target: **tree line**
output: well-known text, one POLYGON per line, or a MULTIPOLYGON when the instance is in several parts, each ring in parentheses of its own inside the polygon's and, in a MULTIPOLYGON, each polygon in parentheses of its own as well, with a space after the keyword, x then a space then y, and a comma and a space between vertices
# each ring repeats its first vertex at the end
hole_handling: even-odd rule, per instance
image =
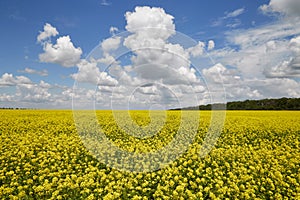
MULTIPOLYGON (((249 100, 228 102, 226 105, 226 109, 229 110, 300 110, 300 98, 287 98, 283 97, 285 98, 273 99, 249 100)), ((214 110, 219 108, 217 107, 224 108, 224 104, 208 104, 206 105, 202 105, 190 107, 183 108, 179 108, 171 109, 172 110, 211 110, 213 106, 214 110)))

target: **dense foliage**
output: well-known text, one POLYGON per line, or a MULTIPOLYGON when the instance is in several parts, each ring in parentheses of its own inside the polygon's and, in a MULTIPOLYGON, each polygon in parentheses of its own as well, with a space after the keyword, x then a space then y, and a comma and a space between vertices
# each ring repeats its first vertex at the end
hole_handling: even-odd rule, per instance
MULTIPOLYGON (((251 100, 239 101, 229 102, 226 104, 227 110, 300 110, 300 98, 281 98, 279 99, 271 99, 251 100)), ((184 110, 205 110, 218 109, 218 106, 221 107, 217 104, 210 104, 206 105, 201 105, 193 107, 181 108, 184 110)), ((179 108, 175 109, 173 110, 182 110, 179 108)))
MULTIPOLYGON (((154 172, 142 173, 123 172, 110 168, 99 162, 84 147, 76 131, 71 111, 51 111, 1 110, 0 115, 0 199, 7 199, 169 199, 300 199, 300 112, 294 111, 228 111, 224 129, 218 141, 212 151, 204 158, 199 157, 197 151, 200 147, 210 121, 210 111, 201 111, 200 125, 194 141, 189 150, 167 167, 154 172)), ((164 145, 168 143, 176 132, 176 128, 180 122, 180 111, 168 111, 169 122, 165 124, 172 133, 161 130, 159 133, 149 139, 138 140, 119 132, 113 124, 110 111, 99 111, 97 114, 100 124, 111 124, 111 126, 106 126, 107 136, 117 145, 129 151, 150 151, 159 148, 155 144, 164 145)), ((142 126, 150 122, 147 112, 135 111, 132 116, 136 123, 142 126)))

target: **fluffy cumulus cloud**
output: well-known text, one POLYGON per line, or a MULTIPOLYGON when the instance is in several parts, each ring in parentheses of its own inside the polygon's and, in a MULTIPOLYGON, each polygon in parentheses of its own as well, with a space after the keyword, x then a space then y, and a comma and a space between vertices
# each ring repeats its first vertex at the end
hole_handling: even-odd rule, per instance
POLYGON ((297 0, 283 0, 285 1, 279 0, 270 0, 269 4, 265 4, 261 6, 260 5, 260 9, 263 13, 268 14, 272 14, 277 13, 288 17, 293 16, 300 16, 300 2, 297 0))
POLYGON ((162 49, 166 45, 166 41, 171 35, 175 34, 175 26, 173 22, 173 16, 166 14, 162 8, 152 8, 145 6, 147 7, 136 7, 134 12, 127 12, 125 15, 127 24, 125 29, 132 34, 125 39, 124 45, 131 50, 136 50, 144 48, 151 48, 162 49))
MULTIPOLYGON (((293 38, 288 42, 286 42, 286 47, 285 52, 289 52, 288 57, 277 64, 274 64, 270 69, 265 71, 265 74, 270 77, 300 77, 300 36, 293 38)), ((269 52, 275 51, 275 47, 269 52)))
POLYGON ((43 53, 39 54, 39 59, 41 62, 58 64, 64 67, 70 67, 75 66, 78 62, 79 64, 82 52, 82 51, 80 47, 74 47, 73 43, 71 40, 70 36, 62 36, 58 38, 57 39, 55 44, 52 44, 50 37, 55 36, 59 34, 56 28, 51 25, 47 23, 44 26, 44 30, 40 32, 40 33, 37 37, 37 41, 41 43, 43 46, 43 53))
POLYGON ((157 38, 165 39, 169 38, 171 35, 175 33, 175 25, 173 22, 174 17, 170 15, 165 13, 164 9, 160 8, 154 8, 156 7, 151 8, 146 6, 142 7, 137 7, 135 8, 135 12, 126 12, 125 16, 126 18, 127 25, 126 26, 126 30, 130 32, 135 33, 141 37, 152 38, 159 39, 157 38))
POLYGON ((102 50, 106 53, 108 53, 110 51, 115 50, 119 47, 120 43, 120 37, 111 37, 113 38, 109 38, 103 41, 102 40, 101 46, 102 50))
POLYGON ((53 85, 42 80, 35 82, 24 76, 16 76, 12 74, 4 73, 0 78, 0 87, 5 91, 0 94, 0 107, 14 107, 37 108, 71 108, 71 103, 73 92, 72 88, 65 86, 57 85, 53 85))
POLYGON ((261 97, 268 98, 292 97, 299 98, 300 94, 300 86, 299 82, 289 78, 274 78, 270 79, 265 79, 249 80, 248 85, 252 88, 257 90, 262 94, 261 97))
POLYGON ((40 42, 41 42, 53 36, 55 36, 59 34, 56 28, 51 25, 52 24, 46 23, 44 26, 44 30, 42 31, 40 31, 40 33, 37 37, 37 41, 40 42))
MULTIPOLYGON (((127 24, 125 29, 130 33, 123 38, 121 44, 131 52, 129 59, 130 64, 124 65, 117 63, 111 59, 112 55, 107 53, 116 46, 119 46, 119 38, 116 42, 114 37, 110 39, 103 41, 101 45, 104 53, 103 58, 97 59, 99 63, 116 63, 111 65, 108 72, 112 76, 119 82, 114 88, 100 87, 99 89, 106 92, 111 91, 113 102, 121 105, 121 101, 125 105, 127 105, 126 100, 133 103, 147 106, 147 101, 150 107, 151 102, 157 101, 166 103, 168 98, 172 104, 170 95, 164 94, 170 92, 167 88, 174 90, 185 85, 199 84, 199 79, 196 75, 196 70, 191 67, 190 55, 197 56, 202 55, 206 44, 202 42, 189 49, 185 49, 181 44, 175 43, 171 43, 168 39, 176 34, 175 25, 173 21, 174 17, 168 14, 161 8, 153 8, 145 6, 146 7, 136 7, 134 12, 127 12, 125 16, 127 24), (107 60, 111 62, 104 62, 107 60)), ((177 96, 181 96, 178 92, 177 96)))
POLYGON ((13 102, 17 102, 18 104, 17 106, 28 105, 29 104, 22 104, 25 102, 29 102, 31 103, 36 102, 40 102, 44 103, 48 101, 51 95, 48 91, 48 90, 51 86, 47 83, 43 81, 40 81, 40 83, 35 83, 27 77, 23 76, 15 76, 11 74, 6 73, 1 76, 0 81, 0 87, 5 87, 7 91, 11 91, 11 89, 15 90, 15 92, 8 94, 5 93, 0 95, 0 106, 4 106, 9 104, 6 103, 13 102))
POLYGON ((221 63, 217 63, 217 64, 209 68, 201 70, 204 76, 207 80, 208 81, 218 83, 223 83, 224 81, 225 73, 227 70, 221 63), (222 74, 223 76, 220 75, 222 74))
POLYGON ((228 41, 234 45, 239 46, 239 50, 227 48, 223 51, 217 50, 211 53, 214 57, 219 57, 221 62, 226 65, 234 66, 242 73, 244 77, 251 78, 257 77, 261 78, 265 77, 269 78, 276 77, 288 77, 299 76, 299 70, 298 66, 299 60, 299 45, 300 23, 296 22, 292 23, 288 20, 280 20, 272 24, 246 30, 235 31, 228 33, 228 41))
POLYGON ((181 44, 168 42, 168 39, 176 33, 175 26, 173 21, 174 17, 168 14, 161 8, 152 8, 145 6, 147 7, 136 7, 134 12, 127 12, 125 16, 127 21, 126 29, 133 34, 124 39, 124 45, 135 54, 131 57, 132 65, 132 70, 142 79, 150 81, 156 81, 161 80, 163 84, 168 84, 172 85, 177 84, 188 84, 188 82, 197 82, 194 70, 190 68, 190 55, 195 56, 202 55, 205 44, 201 42, 197 45, 186 50, 181 44))
POLYGON ((53 100, 51 97, 51 93, 48 90, 50 85, 49 85, 43 81, 39 82, 41 83, 35 84, 25 84, 17 85, 16 88, 16 97, 22 99, 22 101, 34 103, 38 102, 43 103, 53 100))
POLYGON ((235 100, 240 98, 253 99, 261 98, 262 96, 260 92, 255 88, 253 88, 247 84, 245 80, 241 77, 239 72, 235 69, 230 69, 226 68, 223 64, 219 63, 216 64, 208 68, 202 70, 203 75, 206 80, 206 81, 210 83, 210 85, 222 85, 224 88, 226 92, 226 98, 229 100, 235 100))
MULTIPOLYGON (((102 42, 101 47, 104 55, 95 62, 109 66, 103 79, 106 83, 110 82, 116 84, 99 84, 99 100, 107 104, 105 98, 118 105, 132 103, 149 106, 158 102, 166 107, 175 107, 179 101, 182 107, 197 104, 188 99, 194 95, 203 103, 209 103, 209 91, 214 87, 221 91, 223 87, 229 100, 254 99, 287 96, 297 96, 298 92, 292 92, 300 86, 298 82, 287 78, 286 74, 298 71, 299 38, 294 36, 290 40, 285 39, 298 32, 298 28, 289 23, 285 24, 279 22, 251 29, 231 31, 227 33, 228 43, 238 48, 232 48, 216 49, 214 40, 210 40, 206 42, 200 41, 193 46, 186 47, 168 40, 176 35, 174 17, 166 13, 162 8, 136 7, 134 11, 125 13, 126 23, 126 30, 130 33, 121 39, 114 36, 102 42), (116 62, 114 52, 123 45, 131 53, 127 55, 129 63, 123 64, 122 59, 116 62), (192 66, 194 60, 204 58, 211 59, 208 54, 214 58, 217 64, 204 64, 198 73, 192 66), (274 62, 281 63, 279 59, 284 58, 281 66, 275 66, 274 62), (273 84, 283 84, 279 87, 273 87, 273 84), (281 72, 280 76, 275 74, 276 70, 281 72), (287 81, 280 81, 279 77, 283 78, 287 81), (285 89, 289 87, 293 89, 285 89)), ((100 75, 96 64, 91 64, 94 66, 86 67, 80 66, 77 80, 82 81, 99 82, 100 75), (88 70, 92 73, 87 75, 88 70)), ((244 13, 245 9, 241 8, 225 14, 222 20, 233 19, 244 13)))
POLYGON ((279 17, 274 23, 248 29, 244 30, 238 30, 227 32, 227 39, 229 44, 240 47, 233 49, 229 48, 212 52, 217 58, 219 53, 220 55, 218 61, 224 63, 222 64, 236 67, 240 72, 244 78, 288 78, 299 77, 299 70, 298 66, 299 60, 298 41, 300 33, 300 25, 297 12, 292 9, 299 9, 299 1, 283 1, 271 0, 269 4, 263 5, 258 9, 265 11, 264 14, 280 14, 279 17))
POLYGON ((209 40, 208 42, 208 46, 207 47, 208 51, 213 50, 215 48, 215 44, 213 40, 209 40))
POLYGON ((56 44, 49 43, 45 43, 43 47, 44 53, 40 54, 39 58, 41 62, 52 63, 58 64, 65 67, 70 67, 74 66, 78 63, 80 62, 80 58, 82 53, 81 47, 75 48, 69 36, 62 36, 57 39, 56 44))
POLYGON ((195 57, 203 55, 203 54, 205 51, 205 43, 200 41, 199 41, 197 45, 189 48, 188 51, 191 55, 195 57))
POLYGON ((240 49, 239 51, 234 51, 228 50, 227 53, 221 53, 225 56, 216 59, 224 64, 219 64, 208 69, 204 69, 203 72, 204 76, 210 80, 217 83, 221 80, 226 92, 226 97, 228 101, 251 99, 271 98, 290 97, 299 97, 299 92, 300 83, 292 78, 295 77, 299 77, 299 68, 297 68, 297 56, 291 51, 288 41, 278 41, 274 42, 271 42, 264 44, 255 45, 240 49))
POLYGON ((233 69, 229 69, 224 66, 220 63, 219 63, 207 69, 203 69, 202 72, 204 76, 211 84, 218 83, 222 83, 223 86, 226 92, 226 97, 228 101, 231 101, 243 99, 254 99, 269 98, 292 97, 299 97, 300 93, 300 83, 292 79, 286 78, 243 78, 237 70, 233 69))
POLYGON ((117 80, 116 80, 107 74, 107 72, 100 72, 99 68, 97 66, 97 62, 93 61, 90 62, 86 60, 82 60, 78 65, 78 73, 74 74, 71 75, 72 78, 77 81, 82 82, 93 83, 91 84, 100 85, 114 86, 117 84, 117 80))
POLYGON ((32 82, 28 77, 22 76, 15 76, 12 74, 4 73, 0 78, 0 87, 3 86, 13 86, 18 85, 31 84, 32 82))
POLYGON ((83 82, 98 85, 98 95, 96 94, 98 102, 101 106, 108 105, 108 101, 112 102, 116 108, 121 108, 129 103, 133 103, 138 107, 140 106, 145 108, 150 107, 154 104, 164 104, 164 107, 171 107, 181 99, 184 106, 196 104, 189 97, 196 92, 197 94, 205 92, 205 87, 198 76, 196 75, 197 71, 191 67, 191 57, 198 57, 202 56, 206 48, 212 50, 214 45, 213 41, 210 41, 207 47, 203 41, 189 47, 183 47, 181 43, 171 42, 169 39, 176 35, 175 25, 173 21, 174 17, 168 14, 161 8, 146 7, 136 7, 134 11, 125 13, 127 35, 114 35, 110 38, 102 41, 99 47, 103 55, 97 58, 92 57, 86 60, 82 60, 77 66, 79 72, 70 76, 80 83, 83 82), (126 55, 119 60, 116 54, 120 48, 127 50, 123 53, 126 55))
POLYGON ((293 38, 290 40, 290 44, 289 45, 292 51, 293 51, 297 54, 299 55, 300 53, 300 36, 293 38))

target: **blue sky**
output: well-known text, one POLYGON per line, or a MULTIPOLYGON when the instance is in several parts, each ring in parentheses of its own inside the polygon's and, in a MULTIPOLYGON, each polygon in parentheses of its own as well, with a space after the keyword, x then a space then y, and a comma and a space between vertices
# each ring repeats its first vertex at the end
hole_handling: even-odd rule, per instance
MULTIPOLYGON (((288 97, 299 97, 300 93, 299 73, 300 51, 300 27, 299 18, 300 4, 295 0, 281 1, 277 0, 255 1, 251 0, 243 1, 188 1, 154 0, 143 1, 139 0, 113 1, 109 0, 71 1, 38 1, 2 0, 0 4, 0 23, 1 27, 0 48, 0 107, 72 108, 72 97, 76 96, 83 106, 82 99, 96 100, 100 108, 110 108, 114 101, 117 108, 122 108, 130 102, 130 107, 146 109, 154 105, 159 105, 166 108, 191 105, 197 103, 209 103, 213 99, 209 88, 217 87, 226 89, 221 96, 226 96, 226 101, 249 99, 288 97), (148 52, 141 50, 128 54, 128 58, 118 61, 113 52, 122 47, 132 52, 134 43, 140 44, 143 31, 131 31, 135 28, 150 28, 145 22, 153 26, 172 28, 166 37, 158 37, 148 33, 144 36, 152 48, 168 48, 177 54, 177 58, 181 55, 191 63, 206 63, 194 72, 189 64, 176 65, 163 58, 155 59, 156 52, 148 52), (174 41, 170 47, 169 39, 180 34, 185 34, 194 41, 196 46, 177 50, 174 41), (91 57, 86 58, 92 50, 99 54, 99 58, 111 59, 110 68, 102 73, 100 65, 108 65, 107 62, 92 62, 91 57), (60 50, 55 56, 50 51, 55 50, 59 37, 62 44, 72 44, 69 48, 60 50), (117 36, 124 31, 128 31, 136 38, 125 45, 126 35, 117 36), (74 80, 78 82, 82 90, 73 91, 74 80), (38 42, 38 37, 42 32, 50 34, 38 42), (184 84, 180 77, 186 77, 190 80, 189 84, 184 84), (157 66, 148 65, 150 57, 157 66), (47 32, 44 28, 47 24, 53 32, 47 32), (109 50, 105 51, 102 43, 108 45, 109 50), (131 16, 125 16, 126 12, 131 12, 131 16), (155 47, 161 39, 164 42, 155 47), (167 66, 169 70, 163 69, 162 65, 167 66), (195 97, 195 101, 190 100, 191 96, 195 97), (127 83, 123 78, 128 76, 127 83), (143 87, 146 83, 151 86, 143 87), (48 45, 48 51, 44 48, 48 45), (69 55, 71 61, 67 61, 69 55)), ((177 45, 183 46, 188 41, 180 40, 177 45)), ((138 48, 146 49, 146 45, 138 48)))

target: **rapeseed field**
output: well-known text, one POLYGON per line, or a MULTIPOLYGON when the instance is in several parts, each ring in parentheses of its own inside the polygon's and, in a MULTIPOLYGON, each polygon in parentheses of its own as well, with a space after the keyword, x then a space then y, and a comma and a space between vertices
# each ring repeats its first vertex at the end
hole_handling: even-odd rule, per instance
MULTIPOLYGON (((227 111, 225 123, 220 136, 211 151, 204 157, 199 157, 198 150, 201 146, 209 125, 211 117, 211 111, 200 111, 200 121, 193 141, 181 155, 168 165, 154 171, 140 173, 120 170, 111 167, 99 161, 85 146, 82 141, 82 135, 78 134, 72 111, 10 110, 0 110, 0 199, 137 199, 253 199, 300 199, 300 112, 294 111, 227 111)), ((127 152, 139 153, 156 151, 169 144, 177 133, 181 119, 182 111, 168 111, 163 115, 158 114, 150 119, 148 111, 131 111, 130 115, 136 126, 123 127, 114 120, 114 114, 110 111, 96 111, 97 119, 108 139, 117 146, 127 152), (126 134, 133 127, 144 127, 150 134, 145 137, 138 137, 126 134), (155 116, 164 118, 166 122, 162 123, 159 119, 155 121, 155 116)), ((143 136, 143 131, 137 132, 143 136)))

